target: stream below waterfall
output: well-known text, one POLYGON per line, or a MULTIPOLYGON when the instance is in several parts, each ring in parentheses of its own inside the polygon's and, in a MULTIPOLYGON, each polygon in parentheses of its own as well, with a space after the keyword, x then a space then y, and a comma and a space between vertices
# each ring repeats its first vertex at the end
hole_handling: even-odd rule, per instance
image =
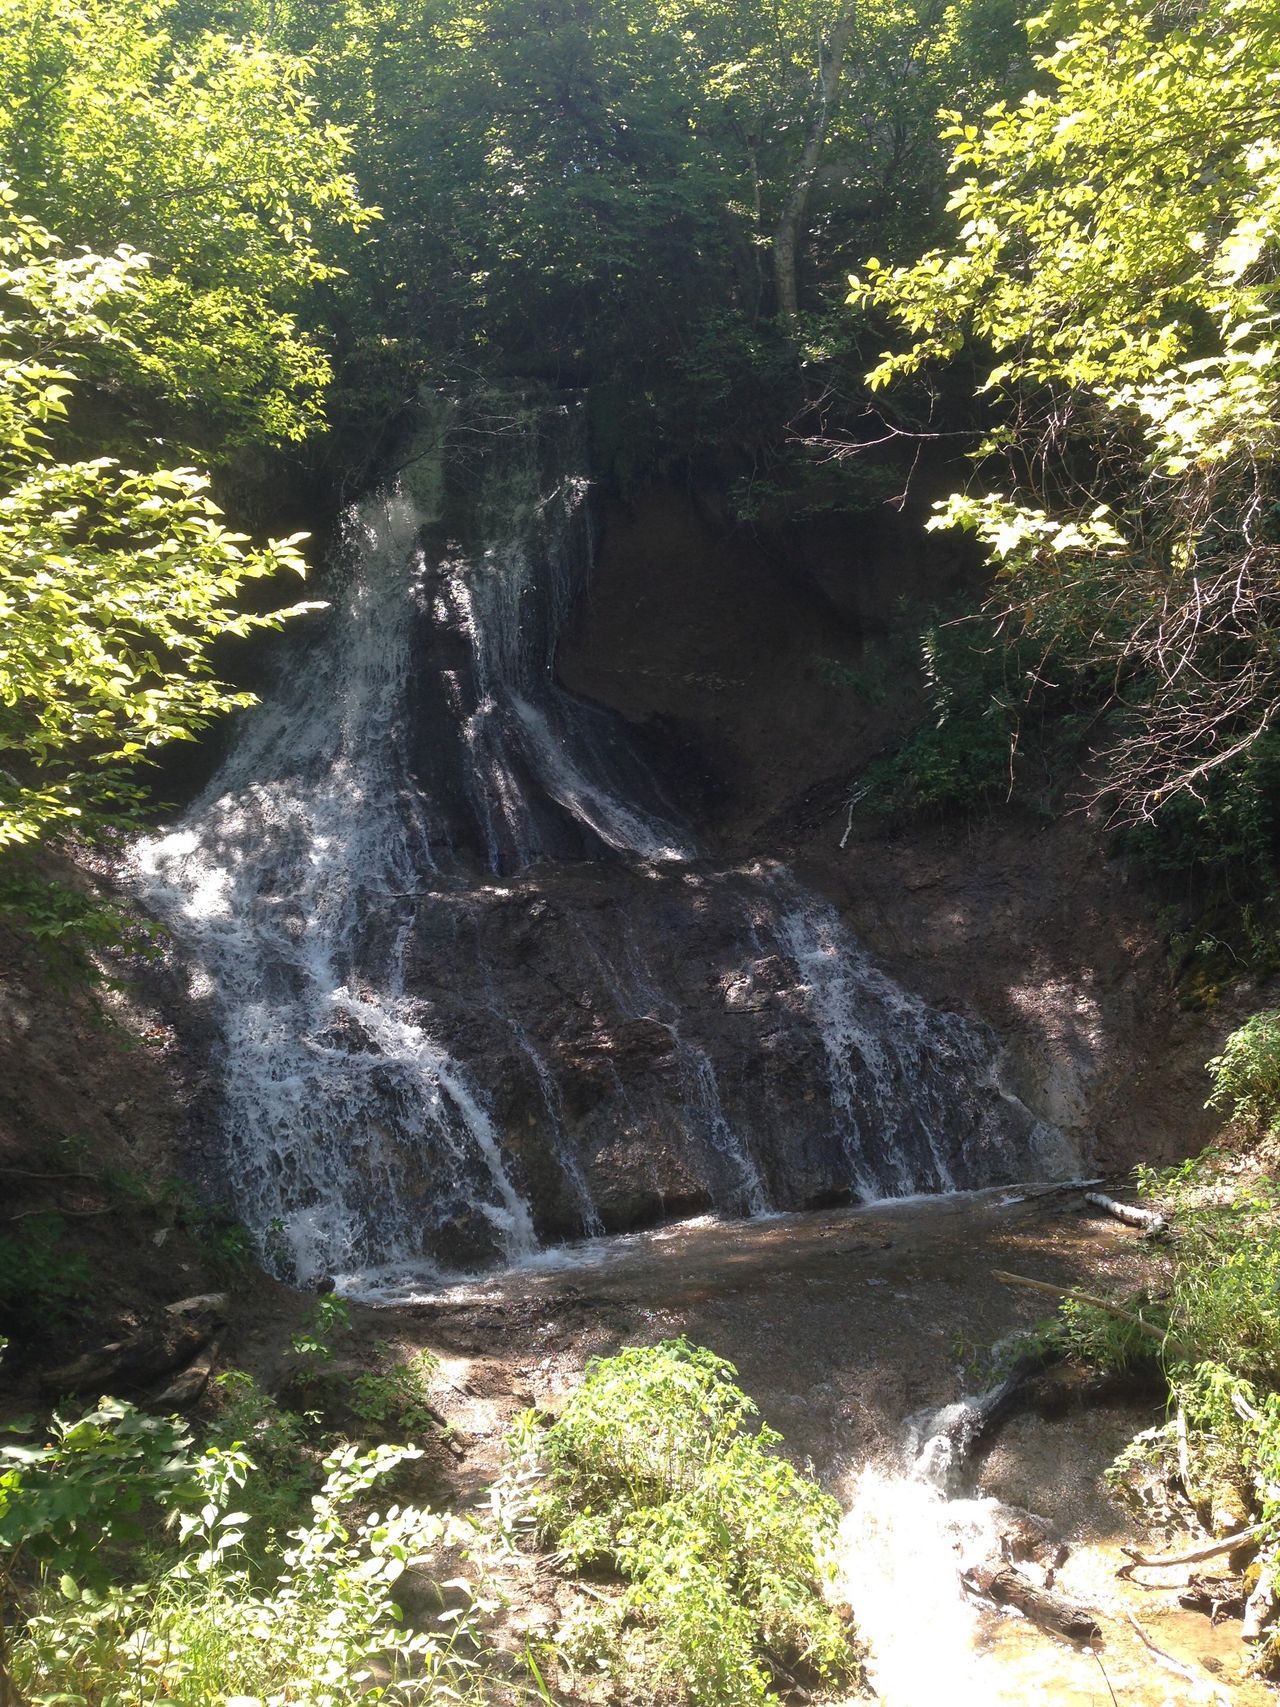
MULTIPOLYGON (((1135 1431, 1163 1419, 1158 1400, 1089 1402, 1042 1414, 1015 1414, 993 1433, 958 1486, 946 1491, 921 1469, 920 1422, 968 1392, 990 1346, 1044 1314, 1037 1298, 993 1283, 992 1268, 1026 1272, 1061 1285, 1132 1286, 1145 1260, 1131 1230, 1087 1214, 1079 1191, 997 1190, 740 1222, 707 1217, 595 1244, 554 1266, 501 1274, 356 1316, 404 1349, 428 1345, 439 1359, 432 1397, 469 1446, 462 1482, 479 1497, 503 1464, 503 1432, 514 1413, 533 1402, 554 1414, 577 1385, 587 1358, 681 1334, 729 1359, 791 1456, 838 1499, 843 1509, 836 1593, 855 1608, 877 1700, 898 1707, 1181 1707, 1200 1701, 1259 1707, 1271 1697, 1261 1684, 1240 1683, 1239 1625, 1183 1610, 1176 1594, 1187 1573, 1148 1573, 1148 1585, 1117 1580, 1121 1544, 1143 1538, 1130 1517, 1107 1498, 1102 1472, 1135 1431), (989 1550, 1002 1507, 1033 1512, 1068 1550, 1056 1583, 1061 1594, 1096 1613, 1103 1634, 1092 1643, 1068 1643, 965 1592, 960 1573, 989 1550), (1196 1686, 1152 1658, 1129 1622, 1132 1614, 1162 1652, 1192 1670, 1196 1686)), ((514 1648, 564 1615, 572 1582, 534 1569, 506 1586, 513 1598, 505 1638, 514 1648)), ((1152 1550, 1180 1551, 1184 1539, 1160 1536, 1152 1550)))

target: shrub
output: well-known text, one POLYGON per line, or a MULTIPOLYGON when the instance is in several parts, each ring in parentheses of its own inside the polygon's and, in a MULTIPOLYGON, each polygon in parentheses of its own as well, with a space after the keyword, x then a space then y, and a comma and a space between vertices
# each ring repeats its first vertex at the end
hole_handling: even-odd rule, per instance
POLYGON ((1280 1384, 1280 1184, 1266 1177, 1244 1184, 1230 1174, 1226 1159, 1210 1151, 1204 1157, 1163 1172, 1139 1170, 1144 1191, 1158 1198, 1169 1219, 1175 1256, 1168 1294, 1171 1347, 1166 1361, 1170 1364, 1206 1361, 1227 1366, 1248 1379, 1280 1384))
POLYGON ((64 1594, 79 1596, 81 1583, 104 1581, 106 1543, 133 1543, 143 1538, 139 1518, 146 1501, 168 1502, 194 1492, 194 1469, 189 1456, 189 1436, 183 1424, 144 1415, 130 1405, 104 1397, 98 1409, 71 1421, 53 1415, 43 1445, 0 1445, 0 1700, 9 1700, 10 1666, 6 1632, 18 1569, 35 1564, 56 1576, 64 1594))
POLYGON ((1126 1306, 1139 1320, 1113 1314, 1079 1299, 1066 1298, 1060 1308, 1061 1335, 1058 1343, 1069 1356, 1107 1373, 1122 1374, 1151 1369, 1158 1364, 1161 1347, 1157 1340, 1139 1324, 1144 1321, 1153 1327, 1163 1327, 1168 1319, 1164 1308, 1150 1309, 1143 1298, 1129 1301, 1126 1306))
POLYGON ((766 1427, 750 1428, 757 1409, 735 1383, 735 1369, 709 1351, 679 1339, 593 1361, 560 1420, 543 1433, 530 1415, 517 1442, 541 1471, 531 1502, 539 1532, 556 1543, 561 1561, 576 1569, 600 1563, 617 1570, 628 1584, 620 1605, 594 1618, 578 1619, 567 1634, 577 1648, 612 1649, 614 1663, 627 1663, 620 1651, 624 1619, 638 1620, 645 1630, 641 1651, 630 1657, 699 1707, 743 1707, 768 1700, 774 1667, 801 1671, 816 1683, 836 1685, 856 1674, 857 1660, 845 1629, 820 1592, 839 1513, 835 1503, 776 1453, 781 1437, 766 1427))
POLYGON ((1208 1106, 1218 1108, 1229 1107, 1233 1116, 1273 1127, 1280 1117, 1280 1010, 1267 1010, 1255 1015, 1227 1038, 1221 1053, 1207 1064, 1215 1085, 1208 1106))
POLYGON ((334 1337, 349 1334, 351 1326, 349 1306, 338 1295, 330 1293, 321 1296, 317 1301, 311 1322, 291 1336, 291 1346, 297 1369, 296 1381, 303 1385, 315 1381, 332 1361, 334 1337))
POLYGON ((352 1515, 374 1485, 416 1449, 383 1447, 362 1456, 351 1447, 329 1458, 310 1522, 290 1535, 280 1575, 268 1590, 255 1586, 244 1566, 245 1512, 228 1509, 252 1481, 254 1467, 243 1453, 209 1451, 197 1464, 206 1500, 198 1513, 181 1519, 183 1556, 146 1584, 92 1593, 71 1581, 47 1586, 14 1646, 14 1674, 31 1707, 73 1702, 85 1707, 201 1707, 235 1698, 272 1707, 350 1707, 375 1700, 458 1701, 475 1669, 475 1633, 469 1612, 442 1629, 406 1633, 393 1597, 393 1586, 407 1565, 472 1534, 465 1522, 412 1507, 352 1515), (460 1635, 470 1641, 470 1655, 463 1654, 460 1635))
POLYGON ((206 1435, 207 1446, 220 1450, 244 1449, 256 1468, 246 1487, 244 1502, 250 1509, 246 1529, 251 1549, 271 1570, 278 1561, 280 1541, 319 1481, 321 1452, 313 1440, 315 1414, 300 1415, 283 1407, 244 1370, 230 1369, 217 1376, 212 1384, 216 1410, 206 1435))
POLYGON ((984 618, 972 616, 961 619, 934 619, 920 636, 920 663, 931 712, 892 754, 873 762, 864 773, 856 796, 873 812, 909 818, 918 814, 974 813, 1010 796, 1013 784, 1013 758, 1019 714, 1017 653, 998 644, 992 625, 984 618))
MULTIPOLYGON (((1145 1514, 1182 1517, 1177 1501, 1189 1500, 1202 1521, 1233 1530, 1261 1522, 1261 1567, 1271 1573, 1280 1565, 1280 1231, 1280 1185, 1268 1178, 1246 1180, 1227 1157, 1211 1153, 1167 1171, 1138 1170, 1141 1189, 1159 1201, 1168 1221, 1173 1259, 1159 1311, 1168 1322, 1163 1345, 1147 1337, 1147 1348, 1125 1345, 1124 1324, 1067 1304, 1065 1336, 1075 1356, 1099 1368, 1122 1368, 1153 1348, 1168 1381, 1171 1421, 1139 1436, 1119 1456, 1108 1475, 1114 1489, 1145 1514)), ((1214 1065, 1220 1087, 1233 1099, 1269 1095, 1249 1069, 1224 1074, 1214 1065)), ((1280 1664, 1280 1621, 1271 1618, 1254 1665, 1268 1672, 1280 1664)), ((1238 1067, 1253 1051, 1237 1047, 1232 1056, 1238 1067)))
MULTIPOLYGON (((420 1436, 437 1426, 436 1412, 430 1401, 426 1380, 435 1363, 431 1354, 423 1352, 407 1362, 395 1361, 381 1369, 362 1373, 351 1378, 348 1405, 354 1419, 367 1431, 403 1438, 420 1436)), ((373 1347, 373 1355, 384 1362, 393 1351, 387 1341, 378 1340, 373 1347)))

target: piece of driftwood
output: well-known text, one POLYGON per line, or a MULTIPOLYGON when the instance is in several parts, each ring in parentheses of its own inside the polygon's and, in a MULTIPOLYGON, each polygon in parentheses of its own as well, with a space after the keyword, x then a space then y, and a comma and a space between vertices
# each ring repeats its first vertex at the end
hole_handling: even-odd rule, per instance
POLYGON ((215 1334, 198 1356, 152 1397, 150 1403, 157 1410, 185 1410, 191 1408, 202 1398, 212 1376, 221 1344, 221 1335, 215 1334))
POLYGON ((1121 1549, 1128 1556, 1130 1563, 1118 1569, 1116 1575, 1127 1579, 1136 1568, 1173 1568, 1197 1563, 1232 1552, 1261 1538, 1276 1528, 1275 1518, 1248 1527, 1231 1535, 1178 1555, 1154 1558, 1143 1555, 1137 1549, 1125 1546, 1121 1549))
POLYGON ((1241 1635, 1242 1642, 1259 1642, 1264 1636, 1264 1628, 1271 1619, 1277 1605, 1277 1597, 1274 1570, 1270 1564, 1265 1564, 1261 1570, 1256 1584, 1245 1604, 1241 1635))
POLYGON ((1155 1644, 1133 1613, 1127 1611, 1126 1616, 1148 1652, 1163 1666, 1181 1678, 1202 1694, 1206 1694, 1223 1707, 1231 1707, 1230 1697, 1210 1679, 1206 1673, 1166 1652, 1155 1644))
POLYGON ((73 1361, 41 1374, 41 1390, 54 1397, 88 1392, 133 1391, 150 1386, 190 1364, 224 1323, 219 1294, 204 1299, 180 1301, 180 1305, 160 1313, 120 1340, 92 1349, 73 1361))
POLYGON ((1143 1333, 1163 1346, 1168 1345, 1176 1349, 1176 1343, 1169 1339, 1166 1331, 1146 1321, 1138 1314, 1105 1298, 1073 1288, 993 1269, 992 1276, 1005 1284, 1031 1289, 1092 1306, 1129 1322, 1143 1333))
POLYGON ((1010 1565, 992 1572, 977 1570, 966 1572, 963 1580, 970 1589, 1001 1605, 1012 1606, 1041 1628, 1070 1641, 1094 1641, 1101 1635, 1101 1627, 1091 1610, 1070 1603, 1031 1582, 1010 1565))
POLYGON ((1177 1596, 1179 1604, 1188 1610, 1202 1613, 1215 1625, 1224 1619, 1238 1619, 1244 1616, 1246 1602, 1240 1578, 1234 1576, 1216 1578, 1204 1577, 1193 1577, 1177 1596))
POLYGON ((1083 1198, 1087 1204, 1126 1224, 1152 1233, 1163 1231, 1167 1226, 1166 1218, 1157 1212, 1139 1206, 1122 1203, 1101 1192, 1086 1191, 1083 1198))

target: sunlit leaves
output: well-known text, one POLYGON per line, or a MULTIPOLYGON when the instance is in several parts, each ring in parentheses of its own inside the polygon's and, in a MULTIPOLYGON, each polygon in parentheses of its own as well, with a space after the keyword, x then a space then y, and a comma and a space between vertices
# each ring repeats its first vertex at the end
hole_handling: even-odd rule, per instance
POLYGON ((245 537, 227 530, 207 493, 208 479, 189 467, 138 473, 107 458, 61 463, 49 451, 47 428, 65 409, 71 375, 58 361, 63 350, 112 336, 100 313, 106 305, 140 289, 145 270, 138 256, 64 256, 48 234, 14 212, 11 203, 0 214, 0 682, 0 845, 32 840, 53 825, 84 816, 122 821, 135 803, 128 767, 168 741, 188 736, 220 712, 247 701, 212 677, 206 654, 215 637, 278 624, 289 612, 249 616, 231 603, 244 581, 304 567, 294 539, 251 550, 245 537))
POLYGON ((1141 817, 1238 756, 1268 725, 1276 704, 1277 567, 1271 496, 1280 444, 1280 347, 1274 303, 1275 266, 1280 258, 1280 17, 1270 0, 1215 0, 1184 12, 1155 5, 1054 7, 1040 23, 1039 85, 1018 104, 990 107, 980 125, 950 113, 956 242, 904 268, 869 262, 851 283, 851 301, 883 307, 909 334, 906 348, 885 355, 870 378, 879 387, 953 357, 967 341, 988 365, 982 390, 1004 414, 1000 445, 1023 492, 954 502, 943 517, 976 529, 1003 566, 1003 592, 1025 627, 1082 669, 1103 662, 1128 683, 1129 726, 1114 750, 1113 786, 1124 816, 1141 817), (1118 512, 1127 552, 1092 538, 1099 500, 1118 512), (1080 586, 1066 629, 1053 577, 1080 586))
POLYGON ((180 38, 171 33, 177 0, 135 5, 113 0, 0 0, 0 164, 18 192, 21 206, 69 241, 108 254, 124 243, 150 255, 149 269, 117 311, 129 342, 97 352, 103 374, 175 409, 191 441, 223 451, 238 443, 298 439, 319 424, 329 365, 326 351, 295 317, 308 292, 333 275, 333 234, 369 223, 349 174, 350 138, 321 117, 311 93, 309 68, 299 57, 213 32, 180 38))

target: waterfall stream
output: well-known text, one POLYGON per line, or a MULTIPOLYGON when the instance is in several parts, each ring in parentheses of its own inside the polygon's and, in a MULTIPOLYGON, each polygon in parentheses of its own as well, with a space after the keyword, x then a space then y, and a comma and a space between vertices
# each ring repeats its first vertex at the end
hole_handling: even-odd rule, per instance
POLYGON ((224 765, 176 826, 135 850, 136 888, 170 930, 211 1036, 219 1133, 215 1172, 273 1268, 299 1283, 411 1263, 438 1275, 527 1260, 540 1244, 710 1206, 736 1214, 979 1185, 1053 1170, 1055 1138, 999 1087, 995 1039, 976 1024, 930 1010, 873 966, 832 910, 776 864, 721 869, 703 858, 620 719, 569 696, 554 679, 555 641, 589 578, 593 544, 581 406, 540 403, 462 415, 455 406, 431 410, 396 479, 352 508, 322 591, 330 608, 284 642, 274 682, 234 730, 224 765))

